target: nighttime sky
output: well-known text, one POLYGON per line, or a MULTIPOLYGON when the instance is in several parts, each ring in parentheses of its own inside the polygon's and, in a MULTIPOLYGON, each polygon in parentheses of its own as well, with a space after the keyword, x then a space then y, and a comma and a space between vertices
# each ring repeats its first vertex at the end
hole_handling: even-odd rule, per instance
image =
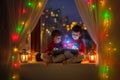
POLYGON ((46 8, 50 8, 57 9, 59 8, 62 9, 62 13, 64 16, 68 16, 71 23, 71 21, 79 21, 82 19, 80 17, 75 3, 74 0, 48 0, 47 5, 46 3, 46 8))

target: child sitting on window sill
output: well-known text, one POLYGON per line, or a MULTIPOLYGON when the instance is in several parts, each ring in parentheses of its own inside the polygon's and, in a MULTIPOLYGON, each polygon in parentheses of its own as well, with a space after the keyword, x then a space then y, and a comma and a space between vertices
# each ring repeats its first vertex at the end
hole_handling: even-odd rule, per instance
POLYGON ((61 41, 62 41, 62 33, 58 30, 54 30, 51 35, 52 39, 52 41, 46 46, 45 53, 43 53, 41 54, 41 58, 44 62, 48 64, 49 63, 53 63, 51 62, 56 63, 61 62, 66 59, 65 58, 65 57, 62 50, 63 48, 61 41))

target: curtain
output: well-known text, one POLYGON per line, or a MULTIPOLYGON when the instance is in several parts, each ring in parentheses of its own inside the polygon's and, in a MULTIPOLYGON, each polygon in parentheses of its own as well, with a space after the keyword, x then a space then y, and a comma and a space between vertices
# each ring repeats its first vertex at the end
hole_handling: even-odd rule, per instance
POLYGON ((7 4, 8 20, 8 25, 10 28, 10 35, 11 39, 10 44, 10 51, 11 51, 9 55, 8 62, 7 60, 8 64, 10 59, 11 61, 11 56, 12 54, 15 55, 13 51, 13 50, 15 47, 19 49, 18 50, 24 49, 25 48, 29 50, 32 50, 30 49, 31 47, 31 38, 30 40, 31 35, 30 35, 33 30, 35 27, 37 23, 38 22, 44 8, 48 0, 9 0, 5 3, 7 4))
POLYGON ((8 0, 7 3, 8 10, 9 20, 9 25, 11 29, 10 28, 11 36, 12 37, 18 37, 20 38, 16 41, 12 41, 15 42, 15 47, 16 45, 19 49, 23 49, 21 48, 25 47, 25 42, 27 46, 28 45, 29 49, 30 47, 30 36, 31 38, 30 33, 32 32, 36 25, 40 17, 45 6, 47 2, 47 0, 33 0, 35 1, 31 0, 8 0), (27 41, 28 37, 29 38, 29 42, 28 43, 26 43, 27 41))
POLYGON ((97 4, 97 0, 75 0, 76 5, 78 10, 83 22, 87 27, 87 29, 93 41, 95 42, 96 48, 97 54, 98 52, 99 47, 98 49, 100 34, 100 27, 98 17, 98 11, 97 4), (91 5, 91 3, 93 4, 95 5, 91 5))

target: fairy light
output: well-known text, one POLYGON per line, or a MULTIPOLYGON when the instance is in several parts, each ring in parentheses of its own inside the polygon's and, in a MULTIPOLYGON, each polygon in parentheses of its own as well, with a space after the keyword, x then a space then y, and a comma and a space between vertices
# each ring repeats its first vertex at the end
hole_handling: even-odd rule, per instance
POLYGON ((13 64, 14 68, 18 68, 19 66, 20 65, 16 62, 13 64))
POLYGON ((13 50, 14 52, 18 52, 18 48, 15 47, 13 50))
POLYGON ((23 21, 22 20, 21 25, 24 25, 26 23, 23 21))
POLYGON ((91 6, 91 9, 95 9, 96 7, 93 3, 91 6))
POLYGON ((11 37, 13 42, 14 42, 18 41, 19 37, 19 35, 15 33, 12 33, 11 37))
POLYGON ((16 58, 15 55, 12 55, 12 61, 15 61, 16 58))
POLYGON ((35 3, 31 1, 28 1, 27 4, 29 7, 34 8, 35 7, 35 3))
POLYGON ((40 1, 38 4, 39 9, 40 8, 42 7, 42 3, 40 1))
POLYGON ((18 76, 14 75, 13 74, 12 79, 16 79, 17 77, 18 76))
POLYGON ((105 6, 105 0, 100 0, 100 3, 102 7, 105 6))
POLYGON ((23 26, 22 25, 18 25, 16 29, 16 32, 19 33, 22 31, 23 26))
POLYGON ((104 19, 108 19, 110 16, 111 15, 107 12, 109 11, 105 11, 104 15, 104 19))
POLYGON ((22 13, 25 14, 27 13, 27 10, 24 8, 23 7, 22 13))

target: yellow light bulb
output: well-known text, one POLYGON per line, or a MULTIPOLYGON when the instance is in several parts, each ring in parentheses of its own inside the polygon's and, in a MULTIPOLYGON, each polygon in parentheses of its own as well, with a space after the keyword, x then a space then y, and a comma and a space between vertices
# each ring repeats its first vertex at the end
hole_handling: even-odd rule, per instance
POLYGON ((15 79, 18 77, 15 75, 13 75, 12 78, 15 79))
POLYGON ((40 1, 38 4, 38 7, 42 7, 42 3, 40 1))
POLYGON ((17 50, 19 49, 15 47, 13 50, 15 52, 19 51, 17 50))
POLYGON ((25 23, 26 22, 22 21, 21 24, 24 25, 25 23))

